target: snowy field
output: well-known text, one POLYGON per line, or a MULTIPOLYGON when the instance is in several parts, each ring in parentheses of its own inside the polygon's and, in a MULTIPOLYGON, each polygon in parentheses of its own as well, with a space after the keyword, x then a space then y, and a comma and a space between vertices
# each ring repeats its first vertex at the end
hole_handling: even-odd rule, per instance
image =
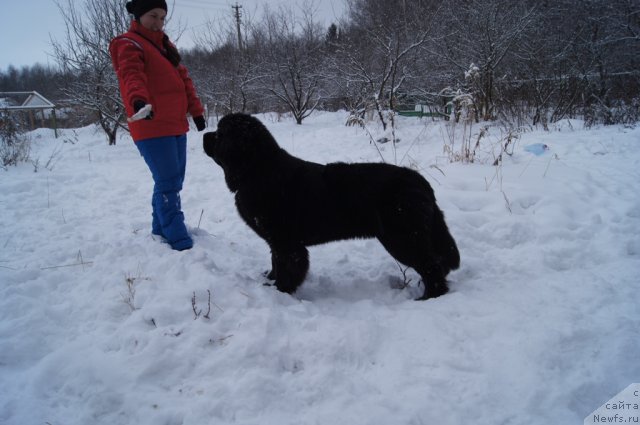
POLYGON ((196 245, 191 251, 175 252, 150 233, 151 176, 132 142, 126 135, 113 148, 92 128, 65 130, 57 140, 50 129, 31 132, 33 162, 0 171, 0 419, 2 425, 178 425, 229 424, 282 425, 581 424, 587 415, 640 377, 640 128, 606 127, 585 130, 579 121, 562 121, 547 132, 529 129, 516 141, 514 151, 499 168, 492 165, 504 136, 497 126, 483 140, 475 164, 450 163, 442 148, 448 141, 446 123, 402 117, 398 124, 399 147, 369 143, 384 133, 373 124, 363 129, 345 126, 345 113, 317 113, 298 127, 290 118, 278 121, 274 115, 260 116, 284 149, 297 156, 317 162, 385 160, 416 168, 430 181, 461 253, 462 267, 449 275, 451 293, 422 303, 411 299, 421 293, 416 272, 402 270, 375 240, 339 242, 310 249, 311 273, 294 298, 262 285, 271 261, 267 247, 239 218, 219 167, 202 152, 202 133, 190 132, 187 178, 182 196, 183 208, 196 245), (538 157, 525 149, 536 142, 550 147, 538 157))

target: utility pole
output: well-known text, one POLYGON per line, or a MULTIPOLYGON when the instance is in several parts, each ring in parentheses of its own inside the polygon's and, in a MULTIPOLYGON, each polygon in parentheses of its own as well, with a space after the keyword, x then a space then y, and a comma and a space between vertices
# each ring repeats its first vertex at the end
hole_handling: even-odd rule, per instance
POLYGON ((240 24, 241 14, 240 9, 243 7, 237 3, 236 4, 236 5, 231 7, 234 9, 234 13, 236 21, 237 28, 238 44, 238 49, 242 51, 242 41, 240 24))

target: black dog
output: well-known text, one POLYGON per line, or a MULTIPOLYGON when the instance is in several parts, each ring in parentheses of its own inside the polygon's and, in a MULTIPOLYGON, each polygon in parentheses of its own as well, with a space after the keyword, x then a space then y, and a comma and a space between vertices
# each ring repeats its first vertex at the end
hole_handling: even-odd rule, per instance
POLYGON ((350 164, 338 163, 323 165, 306 161, 292 156, 279 147, 272 135, 258 119, 244 114, 231 114, 221 118, 216 132, 205 133, 203 142, 205 153, 223 168, 227 185, 230 191, 235 193, 236 205, 241 217, 270 246, 272 257, 272 269, 268 276, 280 291, 292 293, 301 285, 307 273, 309 265, 307 246, 345 239, 376 237, 396 260, 416 270, 422 278, 425 288, 422 299, 437 297, 448 291, 445 277, 450 271, 459 267, 460 257, 456 244, 449 231, 430 185, 420 174, 410 169, 387 164, 365 163, 350 164))

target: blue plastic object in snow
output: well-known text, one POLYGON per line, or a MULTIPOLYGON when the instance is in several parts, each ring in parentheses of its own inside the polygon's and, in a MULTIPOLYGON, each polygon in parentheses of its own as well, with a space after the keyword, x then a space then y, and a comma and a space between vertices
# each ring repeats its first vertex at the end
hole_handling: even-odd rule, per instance
POLYGON ((535 143, 537 144, 533 144, 525 146, 524 150, 537 156, 543 155, 546 151, 550 150, 549 149, 548 145, 541 143, 535 143))

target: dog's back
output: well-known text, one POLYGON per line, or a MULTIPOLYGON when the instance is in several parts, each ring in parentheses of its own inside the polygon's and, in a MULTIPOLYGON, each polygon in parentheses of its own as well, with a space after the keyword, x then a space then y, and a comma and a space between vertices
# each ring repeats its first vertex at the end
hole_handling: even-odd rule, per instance
MULTIPOLYGON (((378 212, 369 210, 369 215, 361 211, 362 207, 376 209, 402 208, 417 212, 412 216, 422 217, 421 223, 410 223, 416 227, 426 225, 433 236, 433 245, 441 259, 441 264, 444 275, 460 267, 460 254, 454 239, 450 233, 445 221, 444 214, 437 205, 434 192, 427 180, 415 170, 390 164, 374 163, 357 163, 353 164, 339 163, 326 164, 324 172, 324 177, 332 193, 339 194, 345 203, 352 210, 362 212, 358 215, 365 217, 378 212), (349 199, 355 193, 359 193, 355 199, 349 199)), ((370 237, 383 230, 372 229, 370 237)))

